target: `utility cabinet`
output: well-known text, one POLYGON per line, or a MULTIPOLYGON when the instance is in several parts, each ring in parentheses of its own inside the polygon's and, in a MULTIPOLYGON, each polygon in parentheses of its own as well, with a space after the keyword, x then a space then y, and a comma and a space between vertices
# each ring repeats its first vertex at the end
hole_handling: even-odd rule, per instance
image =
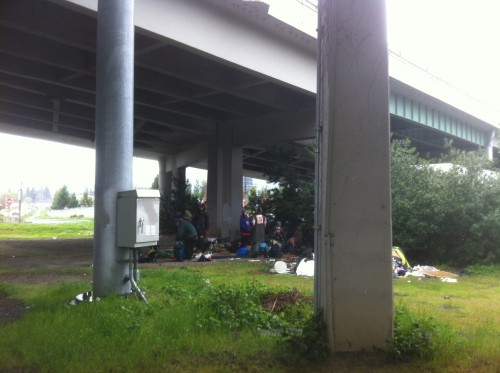
POLYGON ((117 246, 128 248, 143 247, 157 245, 159 238, 159 207, 160 195, 158 190, 146 189, 135 189, 137 190, 124 191, 118 193, 117 208, 117 246))

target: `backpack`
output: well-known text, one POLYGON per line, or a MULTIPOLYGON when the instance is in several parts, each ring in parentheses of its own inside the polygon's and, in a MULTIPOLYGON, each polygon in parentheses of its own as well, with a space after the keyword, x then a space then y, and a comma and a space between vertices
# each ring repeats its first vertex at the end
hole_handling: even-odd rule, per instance
POLYGON ((252 256, 255 257, 262 255, 266 257, 268 256, 269 250, 268 244, 264 242, 260 243, 258 242, 252 246, 252 256))
POLYGON ((236 254, 239 256, 248 256, 250 253, 249 249, 245 246, 244 246, 240 248, 236 251, 236 254))
POLYGON ((272 258, 282 258, 282 251, 280 245, 276 244, 274 244, 269 251, 269 256, 272 258))

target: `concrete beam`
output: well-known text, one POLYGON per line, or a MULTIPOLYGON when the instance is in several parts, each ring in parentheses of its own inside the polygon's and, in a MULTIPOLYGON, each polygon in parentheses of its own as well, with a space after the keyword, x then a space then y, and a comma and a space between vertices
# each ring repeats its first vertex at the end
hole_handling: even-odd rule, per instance
POLYGON ((315 109, 312 109, 303 111, 250 119, 246 121, 240 121, 233 123, 234 136, 233 139, 235 145, 240 146, 255 144, 274 144, 282 142, 287 142, 299 140, 311 139, 315 137, 314 129, 316 121, 316 113, 315 109))
MULTIPOLYGON (((202 53, 236 66, 282 82, 307 92, 316 92, 316 67, 315 40, 278 20, 266 14, 251 12, 246 8, 244 1, 213 0, 209 1, 183 0, 141 0, 136 3, 135 16, 135 25, 144 30, 163 36, 190 49, 196 49, 202 53), (301 42, 292 42, 297 39, 301 42)), ((91 10, 97 10, 97 0, 67 0, 66 2, 78 5, 91 10)))

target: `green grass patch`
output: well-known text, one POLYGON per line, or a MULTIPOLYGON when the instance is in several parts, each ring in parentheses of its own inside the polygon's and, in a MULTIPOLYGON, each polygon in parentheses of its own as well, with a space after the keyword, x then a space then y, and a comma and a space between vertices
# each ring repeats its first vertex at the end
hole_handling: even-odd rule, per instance
MULTIPOLYGON (((28 308, 20 320, 2 327, 0 342, 0 371, 62 371, 85 372, 89 371, 210 372, 270 372, 329 371, 333 360, 326 360, 321 322, 313 317, 312 299, 313 281, 301 277, 269 274, 269 265, 263 262, 231 262, 222 264, 191 267, 142 269, 140 285, 148 300, 149 305, 134 297, 109 297, 103 300, 71 306, 67 303, 78 294, 91 289, 91 282, 62 283, 57 285, 29 285, 1 283, 0 290, 14 298, 23 300, 28 308)), ((395 353, 387 356, 385 363, 374 366, 360 358, 352 362, 347 371, 395 371, 401 366, 407 371, 454 372, 494 372, 500 363, 500 332, 498 268, 479 268, 460 278, 458 283, 446 283, 430 279, 399 279, 394 281, 395 299, 395 353)))
POLYGON ((402 353, 403 358, 426 362, 439 372, 496 372, 500 364, 500 266, 477 266, 467 270, 468 275, 460 276, 457 283, 442 282, 438 279, 421 279, 409 278, 396 280, 394 284, 396 315, 395 313, 396 326, 395 339, 396 353, 402 353))
MULTIPOLYGON (((407 278, 394 280, 395 327, 393 354, 382 354, 382 362, 375 363, 369 358, 325 359, 321 322, 313 317, 312 299, 315 281, 311 278, 271 274, 269 263, 234 260, 222 263, 176 268, 159 267, 142 269, 139 285, 146 294, 149 306, 135 297, 110 297, 102 301, 71 306, 67 303, 78 294, 91 289, 92 268, 57 268, 61 276, 86 274, 87 281, 63 282, 56 285, 0 282, 0 291, 24 302, 26 312, 18 321, 0 326, 0 371, 75 372, 101 371, 196 372, 280 372, 329 371, 370 372, 478 372, 482 373, 497 372, 500 364, 500 265, 474 266, 466 269, 456 283, 446 283, 436 279, 407 278)), ((0 239, 27 239, 92 237, 93 222, 72 222, 60 224, 0 223, 0 239)), ((2 272, 38 276, 54 269, 38 268, 11 268, 2 272)))
POLYGON ((94 220, 73 222, 69 218, 67 223, 42 224, 26 223, 10 223, 0 222, 0 240, 7 239, 41 239, 57 237, 58 238, 89 238, 93 237, 94 231, 94 220))

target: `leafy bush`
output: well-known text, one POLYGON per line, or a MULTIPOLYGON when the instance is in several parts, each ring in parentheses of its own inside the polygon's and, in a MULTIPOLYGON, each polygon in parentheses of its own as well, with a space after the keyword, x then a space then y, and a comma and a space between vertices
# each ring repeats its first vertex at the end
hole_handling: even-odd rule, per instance
POLYGON ((393 141, 392 146, 392 195, 393 243, 406 249, 407 253, 414 252, 422 259, 465 266, 474 263, 500 263, 500 178, 495 174, 486 171, 493 170, 492 163, 479 152, 465 152, 449 147, 449 153, 433 162, 438 163, 448 162, 448 169, 444 170, 432 165, 428 160, 422 159, 408 141, 393 141))
POLYGON ((438 336, 440 331, 440 326, 435 318, 431 316, 417 317, 412 314, 406 307, 398 307, 395 313, 394 324, 394 351, 396 359, 407 360, 414 358, 429 359, 433 357, 438 348, 439 342, 438 336))
POLYGON ((232 330, 241 330, 246 328, 271 330, 283 328, 284 322, 278 316, 268 312, 261 306, 260 302, 261 296, 269 291, 264 285, 254 282, 246 285, 227 285, 215 287, 209 287, 201 301, 200 306, 203 310, 201 313, 207 316, 200 320, 200 326, 204 327, 215 328, 220 327, 232 330))
POLYGON ((304 322, 303 328, 298 332, 291 329, 285 331, 280 345, 284 348, 281 354, 286 361, 301 359, 305 357, 308 360, 322 360, 329 356, 329 348, 326 333, 326 325, 323 320, 322 312, 317 313, 312 315, 307 319, 304 322))

